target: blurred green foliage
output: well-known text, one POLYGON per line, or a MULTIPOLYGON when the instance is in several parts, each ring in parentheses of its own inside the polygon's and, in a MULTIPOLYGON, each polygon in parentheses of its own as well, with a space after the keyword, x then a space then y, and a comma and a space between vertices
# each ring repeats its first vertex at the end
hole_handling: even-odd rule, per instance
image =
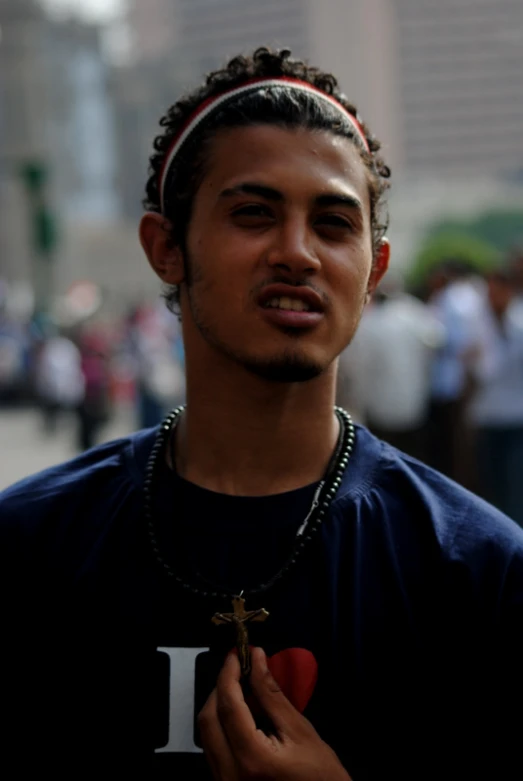
POLYGON ((500 264, 513 247, 523 245, 523 210, 513 210, 494 210, 485 212, 469 220, 444 219, 432 225, 426 234, 416 254, 407 279, 408 286, 414 290, 422 287, 430 271, 446 260, 456 260, 467 264, 481 273, 500 264))

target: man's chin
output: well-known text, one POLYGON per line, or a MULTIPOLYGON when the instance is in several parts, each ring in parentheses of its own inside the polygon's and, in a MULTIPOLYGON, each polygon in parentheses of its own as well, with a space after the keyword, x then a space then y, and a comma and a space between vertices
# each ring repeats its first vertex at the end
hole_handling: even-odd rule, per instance
POLYGON ((245 361, 244 364, 247 369, 258 376, 270 381, 282 383, 296 383, 309 381, 320 375, 323 371, 323 367, 317 363, 300 356, 285 356, 285 357, 266 360, 257 360, 245 361))

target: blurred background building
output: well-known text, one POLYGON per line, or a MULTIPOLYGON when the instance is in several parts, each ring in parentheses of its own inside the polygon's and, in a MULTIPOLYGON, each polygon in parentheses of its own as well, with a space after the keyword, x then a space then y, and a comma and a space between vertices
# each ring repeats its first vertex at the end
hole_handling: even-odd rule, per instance
POLYGON ((45 191, 61 237, 54 250, 54 284, 62 291, 78 278, 92 277, 118 298, 130 298, 153 288, 133 236, 140 212, 148 158, 160 116, 179 94, 232 55, 263 43, 286 47, 337 74, 344 89, 381 139, 394 173, 391 234, 396 247, 395 262, 407 267, 428 221, 445 212, 471 214, 495 200, 502 205, 522 201, 523 173, 523 4, 517 0, 387 0, 265 0, 128 0, 121 3, 110 27, 127 40, 117 57, 105 44, 108 28, 84 13, 97 2, 57 0, 0 0, 0 174, 2 275, 17 279, 30 279, 34 253, 28 243, 28 204, 20 166, 29 161, 39 161, 50 175, 45 191), (59 5, 61 16, 49 11, 59 5), (125 279, 117 272, 125 264, 125 279))
POLYGON ((375 129, 377 135, 386 135, 388 153, 395 163, 400 153, 398 132, 399 96, 397 48, 391 0, 371 0, 352 2, 344 0, 325 0, 321 3, 311 0, 223 0, 155 0, 148 6, 141 0, 129 0, 127 17, 131 38, 131 58, 140 65, 158 63, 164 72, 171 68, 176 87, 189 87, 200 79, 202 75, 218 67, 234 54, 251 51, 261 45, 290 48, 295 55, 321 64, 322 68, 336 72, 344 89, 375 129))
POLYGON ((523 4, 517 0, 437 0, 420 2, 416 0, 393 0, 396 14, 400 73, 403 156, 408 173, 427 175, 433 173, 455 179, 483 176, 522 181, 523 173, 522 135, 523 123, 523 4))

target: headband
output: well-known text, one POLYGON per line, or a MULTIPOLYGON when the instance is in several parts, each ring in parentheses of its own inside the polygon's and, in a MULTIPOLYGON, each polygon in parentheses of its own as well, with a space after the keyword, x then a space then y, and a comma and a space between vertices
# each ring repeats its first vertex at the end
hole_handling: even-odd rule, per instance
POLYGON ((188 118, 174 138, 166 156, 159 177, 159 189, 162 214, 164 212, 166 184, 174 162, 183 145, 200 124, 214 111, 235 100, 239 96, 265 88, 284 86, 290 90, 294 90, 318 96, 336 108, 352 126, 356 137, 366 151, 370 154, 370 148, 360 123, 338 100, 316 87, 306 82, 290 77, 283 76, 275 78, 260 78, 252 79, 238 87, 205 100, 188 118))

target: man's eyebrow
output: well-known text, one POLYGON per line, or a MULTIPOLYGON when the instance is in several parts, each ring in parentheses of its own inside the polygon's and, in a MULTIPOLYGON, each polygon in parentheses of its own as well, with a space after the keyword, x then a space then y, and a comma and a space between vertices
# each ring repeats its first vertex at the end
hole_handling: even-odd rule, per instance
MULTIPOLYGON (((256 195, 265 199, 273 201, 281 202, 285 200, 283 193, 271 187, 254 182, 245 182, 223 190, 220 194, 220 198, 232 197, 239 194, 256 195)), ((319 206, 345 206, 361 212, 363 208, 360 200, 356 196, 333 192, 319 195, 314 199, 314 203, 319 206)))
POLYGON ((345 206, 361 212, 363 208, 361 202, 356 196, 334 193, 327 193, 318 196, 315 200, 316 205, 321 206, 345 206))
POLYGON ((220 194, 220 198, 224 198, 234 196, 240 194, 256 195, 271 201, 283 201, 284 197, 281 192, 273 188, 253 182, 245 182, 223 190, 220 194))

